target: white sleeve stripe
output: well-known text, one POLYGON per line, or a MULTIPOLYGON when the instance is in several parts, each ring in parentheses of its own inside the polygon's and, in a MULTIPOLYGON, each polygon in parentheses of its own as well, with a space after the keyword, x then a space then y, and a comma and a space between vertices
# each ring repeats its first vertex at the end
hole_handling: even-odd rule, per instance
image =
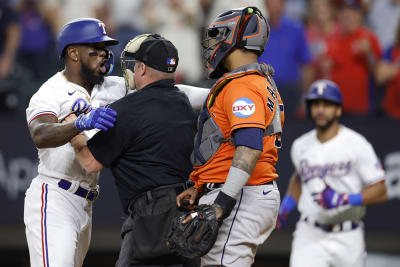
POLYGON ((56 113, 55 113, 51 111, 43 111, 36 113, 33 117, 33 118, 29 120, 28 125, 35 119, 40 116, 45 115, 51 115, 57 118, 57 117, 56 113))

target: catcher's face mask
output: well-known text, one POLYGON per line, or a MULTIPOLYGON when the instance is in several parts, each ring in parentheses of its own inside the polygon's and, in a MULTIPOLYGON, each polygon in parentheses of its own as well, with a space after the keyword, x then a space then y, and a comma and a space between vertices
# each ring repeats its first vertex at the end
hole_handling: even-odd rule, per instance
POLYGON ((144 40, 145 40, 152 34, 143 34, 137 36, 129 42, 128 43, 121 54, 121 67, 122 69, 126 87, 127 90, 135 90, 134 69, 136 63, 136 59, 135 57, 136 53, 139 49, 144 40))
POLYGON ((167 73, 175 73, 179 61, 178 52, 175 46, 169 41, 157 34, 144 34, 136 37, 127 44, 121 55, 121 64, 126 83, 128 89, 135 89, 135 82, 133 76, 133 69, 135 60, 142 62, 147 66, 159 71, 167 73))
POLYGON ((243 48, 249 50, 256 51, 260 56, 263 51, 268 39, 269 33, 269 25, 259 9, 255 7, 245 7, 231 10, 219 15, 211 24, 206 31, 206 38, 202 43, 204 50, 203 55, 206 67, 208 68, 210 78, 220 78, 223 74, 223 69, 221 64, 225 57, 229 55, 234 48, 243 48))

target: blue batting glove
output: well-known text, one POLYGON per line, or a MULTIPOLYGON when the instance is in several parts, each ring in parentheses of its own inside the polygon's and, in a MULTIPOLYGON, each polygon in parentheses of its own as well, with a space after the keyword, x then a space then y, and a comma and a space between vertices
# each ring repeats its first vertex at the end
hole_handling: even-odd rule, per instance
POLYGON ((283 229, 284 225, 286 224, 287 218, 290 212, 297 206, 297 202, 294 197, 293 197, 290 195, 286 195, 282 201, 280 206, 277 220, 276 225, 278 229, 278 230, 283 229))
POLYGON ((361 205, 362 203, 362 196, 361 194, 357 194, 339 193, 337 192, 327 185, 325 189, 321 192, 315 193, 312 194, 313 197, 315 202, 316 202, 325 209, 331 209, 336 208, 343 205, 347 205, 349 204, 355 206, 361 205))
POLYGON ((79 115, 75 122, 75 126, 79 131, 90 130, 95 128, 101 130, 106 131, 114 126, 113 124, 116 120, 116 115, 117 115, 116 111, 110 108, 103 107, 99 107, 90 111, 89 113, 79 115))
POLYGON ((71 107, 71 113, 73 113, 77 116, 79 116, 81 114, 85 114, 91 111, 92 110, 92 106, 83 98, 79 98, 75 100, 75 101, 71 107))

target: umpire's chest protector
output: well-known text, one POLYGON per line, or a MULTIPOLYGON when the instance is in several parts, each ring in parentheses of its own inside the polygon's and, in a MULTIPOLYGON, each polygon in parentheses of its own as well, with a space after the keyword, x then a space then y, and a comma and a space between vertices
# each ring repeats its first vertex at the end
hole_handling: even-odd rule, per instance
MULTIPOLYGON (((217 152, 223 143, 228 142, 232 143, 232 136, 224 136, 223 132, 211 114, 210 109, 213 105, 217 96, 230 81, 247 75, 254 74, 264 76, 272 86, 273 93, 271 93, 274 99, 276 107, 279 107, 278 98, 275 96, 278 94, 276 86, 272 78, 273 68, 261 63, 252 63, 243 66, 229 73, 217 80, 206 99, 199 117, 198 124, 198 131, 195 137, 194 148, 191 158, 192 163, 195 167, 199 167, 207 163, 217 152)), ((277 134, 282 132, 281 117, 281 113, 279 108, 277 108, 271 123, 268 126, 265 131, 264 136, 277 134)), ((268 86, 265 90, 271 90, 268 86)))

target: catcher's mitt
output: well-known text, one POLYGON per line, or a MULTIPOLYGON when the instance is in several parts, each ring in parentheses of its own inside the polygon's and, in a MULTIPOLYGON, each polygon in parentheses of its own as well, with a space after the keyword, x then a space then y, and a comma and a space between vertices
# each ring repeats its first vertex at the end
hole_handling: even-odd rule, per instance
POLYGON ((172 223, 171 229, 168 235, 167 244, 171 251, 174 251, 187 258, 193 258, 200 257, 208 253, 216 241, 220 224, 216 217, 216 213, 214 209, 211 205, 199 205, 192 211, 175 218, 172 223), (182 225, 182 221, 188 216, 192 216, 194 218, 189 222, 182 225))

